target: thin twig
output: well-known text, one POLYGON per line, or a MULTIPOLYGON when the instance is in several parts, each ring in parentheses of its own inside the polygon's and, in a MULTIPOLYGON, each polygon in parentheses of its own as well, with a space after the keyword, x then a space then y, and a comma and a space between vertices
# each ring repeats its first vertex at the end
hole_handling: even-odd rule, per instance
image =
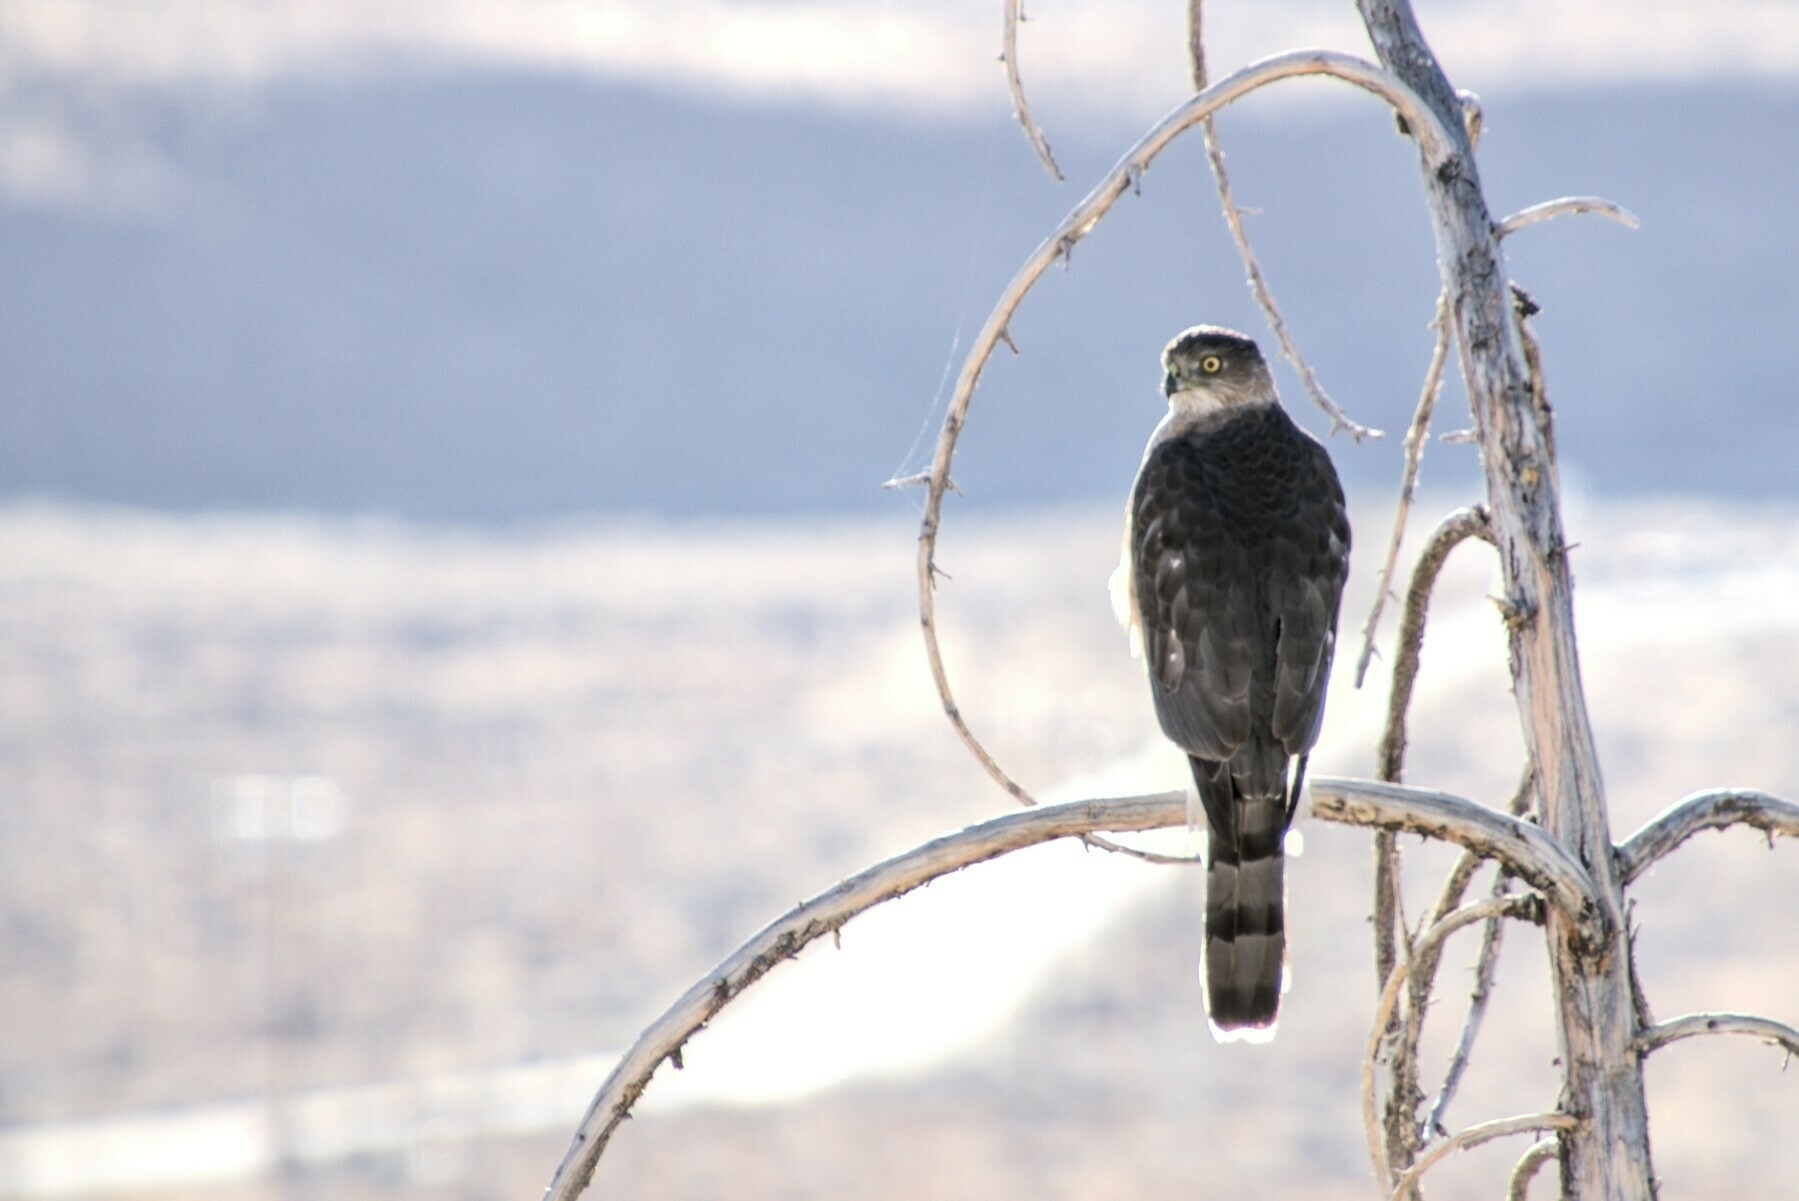
MULTIPOLYGON (((1472 1052, 1496 981, 1496 969, 1503 936, 1504 924, 1496 919, 1489 919, 1483 928, 1481 945, 1467 1014, 1442 1082, 1428 1110, 1424 1123, 1423 1137, 1427 1140, 1443 1130, 1444 1115, 1471 1060, 1472 1052)), ((1494 897, 1505 895, 1510 879, 1502 870, 1495 875, 1491 893, 1494 897)))
POLYGON ((1184 825, 1188 819, 1185 793, 1174 792, 1145 796, 1086 800, 1010 813, 940 837, 850 877, 771 922, 687 990, 683 996, 640 1035, 596 1094, 545 1195, 545 1201, 571 1201, 585 1190, 608 1141, 635 1104, 661 1063, 678 1055, 685 1043, 723 1008, 774 967, 794 957, 808 943, 838 930, 855 915, 954 871, 1041 843, 1103 831, 1140 831, 1184 825))
POLYGON ((1616 849, 1621 884, 1629 885, 1651 866, 1697 832, 1743 824, 1764 831, 1771 845, 1775 836, 1799 837, 1799 805, 1754 790, 1720 789, 1694 793, 1663 812, 1616 849))
POLYGON ((1297 50, 1273 56, 1243 68, 1180 105, 1142 137, 1042 243, 1013 277, 972 345, 958 375, 933 458, 920 529, 917 570, 921 627, 932 675, 948 718, 967 748, 994 780, 1022 804, 1033 803, 1028 793, 1005 772, 974 735, 953 699, 937 635, 934 604, 936 544, 941 522, 942 504, 956 445, 983 370, 1025 296, 1048 269, 1096 226, 1118 199, 1133 187, 1159 154, 1180 135, 1226 105, 1279 80, 1310 75, 1331 75, 1381 97, 1408 121, 1427 164, 1442 164, 1454 156, 1454 140, 1429 107, 1391 72, 1353 56, 1325 50, 1297 50))
MULTIPOLYGON (((1498 957, 1498 924, 1490 921, 1483 935, 1483 946, 1477 968, 1474 998, 1445 1079, 1419 1133, 1427 1140, 1431 1132, 1440 1128, 1440 1116, 1458 1084, 1484 1013, 1485 997, 1490 992, 1493 967, 1498 957)), ((1465 851, 1446 878, 1431 920, 1438 920, 1461 904, 1464 892, 1482 860, 1474 851, 1465 851)), ((1522 818, 1533 806, 1537 785, 1535 766, 1527 764, 1506 810, 1514 818, 1522 818)), ((1411 1002, 1421 1014, 1433 988, 1439 960, 1429 963, 1425 988, 1412 990, 1411 1002)), ((1502 895, 1510 878, 1502 869, 1495 878, 1491 895, 1502 895)), ((1408 1049, 1414 1066, 1417 1062, 1419 1033, 1411 1034, 1408 1049)), ((1400 1092, 1396 1082, 1395 1097, 1400 1092)), ((1423 1100, 1420 1092, 1415 1100, 1423 1100)))
POLYGON ((1182 855, 1149 851, 1116 842, 1097 834, 1079 835, 1079 841, 1088 848, 1119 855, 1157 866, 1195 866, 1205 863, 1204 857, 1198 854, 1182 855))
POLYGON ((1799 1053, 1799 1029, 1765 1017, 1732 1013, 1701 1013, 1682 1016, 1659 1024, 1645 1031, 1639 1036, 1638 1045, 1641 1053, 1646 1055, 1679 1040, 1702 1035, 1725 1034, 1747 1035, 1784 1048, 1789 1056, 1799 1053))
POLYGON ((1425 789, 1343 777, 1319 776, 1312 781, 1312 812, 1316 818, 1351 825, 1394 829, 1450 841, 1503 863, 1509 872, 1544 895, 1561 916, 1582 933, 1579 941, 1588 948, 1605 946, 1622 921, 1595 886, 1589 873, 1562 845, 1537 826, 1458 797, 1425 789))
POLYGON ((1561 1144, 1557 1138, 1551 1137, 1534 1144, 1528 1149, 1513 1168, 1508 1181, 1507 1201, 1525 1201, 1531 1181, 1543 1164, 1556 1157, 1561 1144))
MULTIPOLYGON (((1360 425, 1349 418, 1342 408, 1326 393, 1309 364, 1300 353, 1247 238, 1240 207, 1236 204, 1214 118, 1209 116, 1202 121, 1203 142, 1224 217, 1245 269, 1248 285, 1286 359, 1293 366, 1310 398, 1332 420, 1332 432, 1345 431, 1358 443, 1364 438, 1383 438, 1382 431, 1360 425)), ((1188 0, 1188 45, 1194 91, 1203 92, 1209 83, 1203 36, 1203 0, 1188 0)))
POLYGON ((1203 92, 1209 83, 1208 68, 1203 35, 1203 0, 1188 0, 1188 48, 1191 78, 1195 92, 1203 92))
POLYGON ((1503 238, 1525 227, 1563 215, 1580 214, 1591 214, 1605 217, 1634 230, 1640 227, 1640 220, 1627 208, 1595 195, 1560 198, 1531 205, 1502 219, 1494 227, 1494 237, 1503 238))
POLYGON ((1064 176, 1054 158, 1046 138, 1031 112, 1020 78, 1017 63, 1017 27, 1022 17, 1022 0, 1005 0, 1002 60, 1014 109, 1014 114, 1046 170, 1058 182, 1064 181, 1064 176))
POLYGON ((1494 1120, 1470 1127, 1435 1145, 1411 1168, 1401 1177, 1391 1194, 1392 1201, 1401 1201, 1425 1171, 1454 1151, 1473 1147, 1498 1138, 1520 1133, 1548 1130, 1572 1130, 1580 1124, 1572 1115, 1557 1113, 1544 1113, 1494 1120))
POLYGON ((1542 909, 1539 899, 1527 894, 1518 894, 1474 903, 1450 914, 1434 924, 1419 937, 1413 955, 1396 966, 1386 981, 1377 1003, 1374 1018, 1364 1052, 1362 1072, 1363 1116, 1377 1182, 1386 1187, 1391 1184, 1391 1170, 1385 1145, 1375 1113, 1374 1082, 1380 1049, 1386 1038, 1385 1032, 1403 986, 1424 955, 1433 954, 1445 938, 1468 925, 1494 917, 1507 917, 1541 921, 1542 909))
POLYGON ((1450 344, 1450 328, 1447 292, 1440 292, 1431 326, 1436 333, 1432 356, 1421 389, 1415 412, 1404 441, 1404 471, 1386 558, 1378 580, 1375 600, 1363 629, 1363 646, 1357 661, 1354 682, 1360 689, 1375 651, 1375 637, 1385 604, 1390 595, 1399 552, 1416 490, 1423 449, 1434 408, 1440 392, 1450 344))
MULTIPOLYGON (((1433 1127, 1419 1122, 1417 1115, 1424 1100, 1418 1069, 1423 1020, 1429 1006, 1441 960, 1440 954, 1427 952, 1419 956, 1418 966, 1412 971, 1406 999, 1403 1038, 1392 1028, 1400 1021, 1397 1011, 1391 1020, 1389 1034, 1395 1038, 1385 1118, 1390 1159, 1410 1164, 1433 1127)), ((1473 850, 1464 851, 1447 876, 1426 924, 1435 924, 1461 905, 1466 889, 1484 859, 1473 850)), ((1527 766, 1506 810, 1514 817, 1521 817, 1530 806, 1535 790, 1535 771, 1527 766)), ((1502 894, 1508 877, 1503 871, 1495 879, 1493 896, 1502 894)))
MULTIPOLYGON (((1446 878, 1427 924, 1436 922, 1461 905, 1466 889, 1484 859, 1474 851, 1465 851, 1446 878)), ((1505 811, 1515 818, 1521 818, 1531 806, 1536 786, 1536 774, 1533 767, 1527 765, 1505 811)), ((1425 996, 1433 991, 1438 963, 1432 961, 1426 963, 1422 973, 1425 996)))
MULTIPOLYGON (((1391 1042, 1388 1094, 1383 1116, 1389 1162, 1402 1170, 1414 1162, 1422 1144, 1417 1114, 1424 1100, 1419 1075, 1419 1058, 1423 1021, 1428 1008, 1441 958, 1438 950, 1408 945, 1407 956, 1412 963, 1403 1005, 1396 1005, 1389 1013, 1387 1034, 1391 1042)), ((1485 859, 1471 851, 1464 851, 1443 884, 1437 902, 1424 924, 1426 928, 1442 921, 1461 906, 1465 889, 1485 859)))

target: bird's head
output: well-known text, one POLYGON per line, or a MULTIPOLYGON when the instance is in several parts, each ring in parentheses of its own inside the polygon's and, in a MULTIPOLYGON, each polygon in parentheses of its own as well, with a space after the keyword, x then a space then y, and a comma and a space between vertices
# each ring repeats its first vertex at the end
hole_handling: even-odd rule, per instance
POLYGON ((1162 389, 1172 408, 1198 413, 1276 402, 1272 375, 1255 342, 1241 334, 1221 327, 1200 325, 1186 330, 1167 345, 1162 356, 1164 375, 1162 389))

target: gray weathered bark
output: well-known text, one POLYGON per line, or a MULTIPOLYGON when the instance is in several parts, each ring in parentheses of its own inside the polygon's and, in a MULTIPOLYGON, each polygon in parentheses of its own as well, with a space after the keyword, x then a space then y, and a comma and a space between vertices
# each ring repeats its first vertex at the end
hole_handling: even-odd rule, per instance
POLYGON ((1535 404, 1516 329, 1504 262, 1461 117, 1461 105, 1420 31, 1407 0, 1358 0, 1358 6, 1380 61, 1421 97, 1459 141, 1450 162, 1424 172, 1423 180, 1487 480, 1492 532, 1502 566, 1511 668, 1527 751, 1537 768, 1546 830, 1577 857, 1597 887, 1606 937, 1596 943, 1560 910, 1550 913, 1549 940, 1565 1086, 1560 1108, 1581 1122, 1559 1134, 1563 1196, 1584 1201, 1634 1201, 1655 1196, 1645 1099, 1630 985, 1630 953, 1604 795, 1579 669, 1568 567, 1547 411, 1535 404))

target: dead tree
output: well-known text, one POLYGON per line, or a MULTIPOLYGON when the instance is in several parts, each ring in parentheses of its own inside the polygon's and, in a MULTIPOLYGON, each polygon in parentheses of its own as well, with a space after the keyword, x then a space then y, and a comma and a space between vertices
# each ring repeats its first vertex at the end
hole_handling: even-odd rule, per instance
MULTIPOLYGON (((1363 1059, 1364 1115, 1379 1196, 1413 1197, 1427 1169, 1458 1149, 1519 1132, 1544 1133, 1513 1168, 1509 1195, 1522 1198, 1533 1174, 1552 1157, 1560 1162, 1562 1197, 1584 1201, 1638 1201, 1655 1195, 1642 1067, 1645 1057, 1671 1042, 1700 1034, 1743 1033, 1799 1053, 1799 1029, 1764 1017, 1711 1012, 1651 1023, 1636 983, 1625 904, 1627 886, 1696 831, 1745 824, 1773 835, 1799 836, 1799 806, 1753 791, 1714 791, 1687 797, 1620 844, 1612 836, 1580 674, 1551 421, 1540 356, 1526 320, 1535 307, 1508 281, 1501 240, 1524 225, 1566 212, 1595 212, 1633 223, 1618 206, 1592 198, 1557 199, 1496 221, 1487 208, 1474 155, 1480 124, 1478 100, 1451 87, 1404 0, 1357 0, 1378 63, 1329 50, 1294 50, 1256 62, 1208 86, 1198 0, 1190 0, 1190 43, 1197 94, 1153 127, 1042 242, 1006 288, 960 369, 928 477, 918 554, 920 618, 932 674, 953 727, 997 783, 1028 808, 932 841, 851 877, 774 921, 690 989, 630 1049, 597 1094, 546 1194, 567 1201, 585 1191, 602 1151, 662 1062, 678 1062, 687 1038, 767 971, 860 912, 941 875, 1043 841, 1070 836, 1124 851, 1098 835, 1183 825, 1188 817, 1181 792, 1038 807, 977 740, 955 701, 936 636, 934 555, 952 457, 981 373, 1030 288, 1133 189, 1164 147, 1195 126, 1204 128, 1225 214, 1278 341, 1337 430, 1369 436, 1326 396, 1293 344, 1240 228, 1210 121, 1216 111, 1255 90, 1297 75, 1326 75, 1356 86, 1388 104, 1416 148, 1442 283, 1435 350, 1407 441, 1407 476, 1378 594, 1387 595, 1421 448, 1452 343, 1467 389, 1488 492, 1485 506, 1450 514, 1424 548, 1407 594, 1378 781, 1314 779, 1313 812, 1326 820, 1376 829, 1377 1010, 1363 1059), (1432 582, 1449 551, 1471 536, 1491 545, 1500 563, 1510 668, 1528 762, 1509 812, 1401 783, 1406 720, 1432 582), (1438 1124, 1474 1042, 1502 921, 1542 923, 1549 951, 1562 1087, 1551 1108, 1446 1132, 1438 1124), (1416 1061, 1420 1034, 1444 940, 1474 925, 1485 929, 1474 1003, 1442 1086, 1427 1108, 1416 1061), (1466 850, 1418 930, 1399 921, 1397 832, 1448 840, 1466 850), (1499 864, 1492 896, 1463 903, 1476 868, 1487 859, 1499 864), (1382 1107, 1375 1084, 1384 1064, 1388 1085, 1382 1107)), ((1016 36, 1019 0, 1005 0, 1005 63, 1019 119, 1049 171, 1060 176, 1018 82, 1016 36)))

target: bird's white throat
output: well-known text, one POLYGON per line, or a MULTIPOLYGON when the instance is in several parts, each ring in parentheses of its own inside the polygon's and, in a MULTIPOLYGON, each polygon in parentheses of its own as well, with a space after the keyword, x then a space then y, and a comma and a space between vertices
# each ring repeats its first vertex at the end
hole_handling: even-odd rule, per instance
POLYGON ((1271 389, 1236 387, 1221 383, 1213 383, 1205 386, 1182 389, 1171 394, 1167 398, 1171 417, 1182 424, 1223 412, 1276 403, 1271 389))

